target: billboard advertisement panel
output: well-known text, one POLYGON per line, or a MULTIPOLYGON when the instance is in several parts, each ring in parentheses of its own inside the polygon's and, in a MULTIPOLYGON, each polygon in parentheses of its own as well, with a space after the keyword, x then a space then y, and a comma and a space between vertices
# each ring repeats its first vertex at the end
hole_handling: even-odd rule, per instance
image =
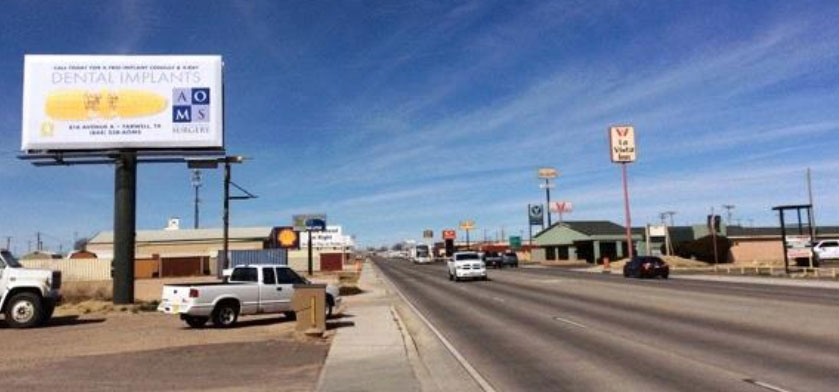
POLYGON ((184 149, 197 148, 218 149, 223 148, 222 58, 214 55, 190 56, 76 55, 25 55, 24 62, 22 133, 21 149, 25 151, 42 150, 54 151, 122 149, 184 149))
POLYGON ((636 161, 636 148, 634 126, 613 126, 609 128, 610 146, 610 156, 613 163, 628 163, 636 161))

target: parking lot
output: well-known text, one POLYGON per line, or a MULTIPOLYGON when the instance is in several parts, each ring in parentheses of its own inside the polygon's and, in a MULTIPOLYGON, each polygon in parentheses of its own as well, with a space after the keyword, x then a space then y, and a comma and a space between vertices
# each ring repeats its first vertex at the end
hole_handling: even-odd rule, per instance
POLYGON ((3 382, 2 390, 68 390, 103 391, 108 390, 153 391, 176 390, 275 390, 294 391, 313 390, 329 347, 329 340, 307 340, 296 338, 293 333, 294 323, 276 315, 244 318, 236 328, 223 330, 214 328, 190 329, 176 317, 166 316, 154 312, 140 313, 121 312, 61 315, 60 308, 55 318, 45 327, 25 330, 13 330, 0 321, 0 378, 3 382))

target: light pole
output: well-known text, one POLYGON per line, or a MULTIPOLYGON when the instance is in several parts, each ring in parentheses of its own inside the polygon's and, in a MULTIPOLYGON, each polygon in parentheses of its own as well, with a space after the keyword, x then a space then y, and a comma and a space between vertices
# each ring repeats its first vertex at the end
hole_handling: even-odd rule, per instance
POLYGON ((191 184, 194 189, 194 229, 199 229, 199 205, 200 201, 199 196, 199 189, 202 185, 201 172, 197 169, 193 169, 191 180, 191 184))
MULTIPOLYGON (((231 181, 231 164, 238 164, 243 163, 246 158, 242 156, 226 156, 221 158, 203 159, 188 159, 188 167, 193 169, 204 168, 217 168, 219 164, 224 164, 223 203, 223 259, 222 268, 229 268, 229 208, 231 200, 244 200, 256 198, 258 197, 231 181), (231 185, 245 194, 242 196, 230 196, 230 188, 231 185)), ((216 272, 220 275, 221 271, 216 272)))

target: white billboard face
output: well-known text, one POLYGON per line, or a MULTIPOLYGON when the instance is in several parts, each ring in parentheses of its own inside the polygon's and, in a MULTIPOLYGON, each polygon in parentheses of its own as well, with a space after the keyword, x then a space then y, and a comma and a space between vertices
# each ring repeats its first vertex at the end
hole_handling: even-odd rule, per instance
POLYGON ((83 150, 163 148, 223 148, 222 60, 220 56, 107 56, 85 55, 26 55, 24 61, 23 110, 22 125, 22 150, 83 150))
POLYGON ((610 140, 611 160, 616 163, 625 163, 634 162, 636 159, 636 148, 634 130, 634 126, 614 126, 609 129, 610 140))

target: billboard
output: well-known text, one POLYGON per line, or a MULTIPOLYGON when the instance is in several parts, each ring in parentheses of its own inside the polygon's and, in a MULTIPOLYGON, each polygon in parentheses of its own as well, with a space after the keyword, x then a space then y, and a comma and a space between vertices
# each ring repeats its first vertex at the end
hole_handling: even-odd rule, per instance
POLYGON ((460 222, 459 227, 463 230, 469 231, 470 230, 474 229, 475 225, 474 221, 472 220, 466 220, 460 222))
POLYGON ((322 231, 326 229, 326 214, 299 214, 292 216, 292 225, 296 231, 305 231, 309 230, 316 231, 322 231))
POLYGON ((634 162, 636 159, 636 148, 634 130, 634 126, 613 126, 609 128, 610 144, 610 154, 612 162, 617 163, 625 163, 634 162))
POLYGON ((429 239, 434 237, 433 234, 433 230, 429 229, 427 229, 423 231, 423 238, 425 238, 429 239))
POLYGON ((568 201, 560 201, 556 202, 552 202, 550 205, 550 211, 553 212, 562 214, 569 213, 573 212, 573 204, 568 201))
POLYGON ((40 150, 54 151, 77 150, 133 149, 222 149, 223 145, 222 58, 214 55, 189 56, 73 55, 25 55, 24 62, 22 133, 21 149, 25 151, 40 150))

